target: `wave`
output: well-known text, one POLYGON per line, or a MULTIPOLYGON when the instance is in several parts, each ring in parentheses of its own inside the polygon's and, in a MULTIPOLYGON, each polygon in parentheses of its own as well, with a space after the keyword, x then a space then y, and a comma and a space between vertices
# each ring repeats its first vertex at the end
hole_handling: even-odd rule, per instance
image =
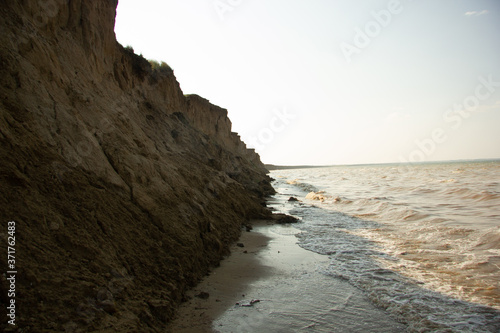
POLYGON ((294 185, 298 187, 304 191, 309 192, 317 192, 319 191, 318 188, 313 185, 306 183, 299 181, 301 180, 295 179, 293 180, 291 180, 287 181, 287 184, 294 185))
POLYGON ((464 199, 472 199, 477 201, 481 201, 496 200, 500 199, 500 193, 495 191, 489 191, 485 190, 477 192, 477 190, 469 188, 453 188, 455 189, 450 189, 443 192, 443 195, 454 195, 464 199))
MULTIPOLYGON (((495 207, 496 194, 493 186, 488 187, 488 191, 474 191, 468 186, 449 188, 433 189, 424 186, 420 191, 416 187, 399 185, 385 188, 383 182, 378 190, 370 183, 364 182, 364 190, 341 187, 339 178, 336 182, 302 182, 308 178, 303 176, 301 181, 296 181, 292 184, 303 206, 292 214, 299 216, 306 215, 306 221, 315 219, 314 214, 304 209, 304 204, 309 204, 331 214, 343 214, 347 217, 341 219, 342 223, 336 221, 337 226, 347 229, 352 234, 377 243, 385 253, 390 255, 393 259, 384 258, 386 269, 419 281, 428 288, 460 299, 478 303, 500 309, 500 287, 498 283, 500 276, 500 230, 498 226, 498 215, 488 207, 495 207), (348 228, 365 222, 365 226, 354 231, 348 228), (486 218, 497 223, 479 223, 486 218), (472 223, 464 223, 465 217, 469 217, 472 223)), ((325 232, 324 237, 316 243, 317 250, 337 255, 339 250, 325 250, 332 240, 339 241, 338 234, 325 232)), ((352 246, 351 242, 345 242, 345 246, 352 246)))
POLYGON ((403 204, 392 203, 388 197, 376 197, 351 200, 347 198, 339 196, 334 196, 324 191, 310 191, 305 197, 306 200, 318 201, 326 205, 333 205, 332 209, 350 213, 353 216, 363 218, 373 218, 377 220, 388 221, 416 221, 423 220, 429 217, 431 215, 410 208, 403 204), (350 209, 342 209, 342 206, 350 206, 350 209))
POLYGON ((303 222, 296 226, 306 232, 298 235, 300 246, 321 254, 328 255, 330 259, 330 266, 323 272, 328 275, 346 280, 355 286, 365 291, 373 303, 384 309, 398 320, 408 325, 410 331, 420 332, 432 330, 438 332, 454 331, 463 332, 496 332, 500 327, 500 312, 491 308, 455 299, 425 288, 423 284, 416 280, 407 278, 394 270, 385 268, 381 261, 390 261, 398 264, 400 260, 384 251, 376 243, 358 234, 381 227, 376 223, 359 219, 340 213, 311 208, 302 206, 294 212, 303 216, 303 222))

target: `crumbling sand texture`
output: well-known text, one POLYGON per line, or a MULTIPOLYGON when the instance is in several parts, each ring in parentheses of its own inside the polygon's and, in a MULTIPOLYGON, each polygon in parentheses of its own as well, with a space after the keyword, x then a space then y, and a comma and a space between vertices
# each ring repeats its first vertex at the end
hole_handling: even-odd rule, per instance
MULTIPOLYGON (((0 5, 0 208, 0 245, 6 254, 7 221, 16 220, 16 257, 17 261, 16 322, 23 332, 46 332, 51 331, 84 332, 92 331, 155 332, 161 331, 188 290, 228 253, 229 244, 238 238, 242 221, 252 217, 261 217, 269 213, 263 207, 263 197, 273 191, 259 156, 232 133, 227 111, 196 95, 185 97, 172 71, 153 71, 146 60, 117 44, 113 30, 117 1, 89 0, 3 1, 0 5)), ((7 282, 1 278, 0 329, 7 329, 5 308, 7 282)), ((0 267, 5 271, 7 255, 0 255, 0 267)))

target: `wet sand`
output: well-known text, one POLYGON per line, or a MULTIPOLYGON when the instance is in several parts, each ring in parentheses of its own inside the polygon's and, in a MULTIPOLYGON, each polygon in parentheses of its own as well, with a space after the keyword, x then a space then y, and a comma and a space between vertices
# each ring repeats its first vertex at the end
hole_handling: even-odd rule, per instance
POLYGON ((373 305, 361 291, 342 280, 321 274, 322 269, 328 265, 329 258, 304 249, 297 245, 296 233, 301 232, 292 226, 274 224, 264 221, 253 221, 254 229, 250 232, 243 232, 239 241, 244 247, 234 244, 231 249, 232 254, 194 289, 187 295, 192 298, 180 307, 176 318, 169 327, 169 332, 342 332, 404 332, 407 327, 398 323, 384 312, 373 305))

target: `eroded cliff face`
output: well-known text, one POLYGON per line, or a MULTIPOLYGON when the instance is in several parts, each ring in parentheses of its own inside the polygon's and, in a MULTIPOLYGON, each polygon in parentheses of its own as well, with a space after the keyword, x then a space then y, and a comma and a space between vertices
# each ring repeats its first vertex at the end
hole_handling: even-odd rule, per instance
MULTIPOLYGON (((172 316, 186 289, 193 285, 228 253, 228 244, 237 239, 245 219, 268 215, 262 204, 263 197, 272 192, 266 170, 255 152, 248 149, 231 128, 226 111, 195 95, 185 98, 172 71, 153 71, 146 60, 126 50, 116 42, 113 29, 117 0, 24 0, 1 2, 0 7, 0 159, 0 195, 1 247, 6 252, 7 221, 16 221, 16 324, 26 332, 62 331, 77 332, 110 329, 118 331, 160 331, 172 316)), ((6 324, 7 282, 1 279, 1 329, 12 328, 6 324)), ((1 267, 5 272, 6 256, 0 256, 1 267)))

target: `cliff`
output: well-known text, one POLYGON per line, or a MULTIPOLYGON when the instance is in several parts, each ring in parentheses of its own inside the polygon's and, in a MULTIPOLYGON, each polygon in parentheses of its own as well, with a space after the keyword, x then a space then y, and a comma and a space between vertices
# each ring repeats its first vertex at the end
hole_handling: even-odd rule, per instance
POLYGON ((9 285, 3 277, 0 286, 0 327, 6 331, 22 328, 23 332, 162 331, 187 289, 195 284, 228 253, 228 245, 238 238, 244 220, 269 214, 263 205, 263 197, 273 191, 265 168, 255 151, 247 149, 237 134, 231 132, 231 124, 226 111, 195 95, 184 96, 172 70, 153 70, 147 61, 119 45, 113 32, 117 0, 3 1, 0 5, 0 175, 0 242, 3 253, 0 262, 3 272, 7 272, 7 221, 16 221, 15 267, 17 271, 15 296, 16 308, 15 327, 7 324, 6 307, 12 299, 8 294, 9 285))

